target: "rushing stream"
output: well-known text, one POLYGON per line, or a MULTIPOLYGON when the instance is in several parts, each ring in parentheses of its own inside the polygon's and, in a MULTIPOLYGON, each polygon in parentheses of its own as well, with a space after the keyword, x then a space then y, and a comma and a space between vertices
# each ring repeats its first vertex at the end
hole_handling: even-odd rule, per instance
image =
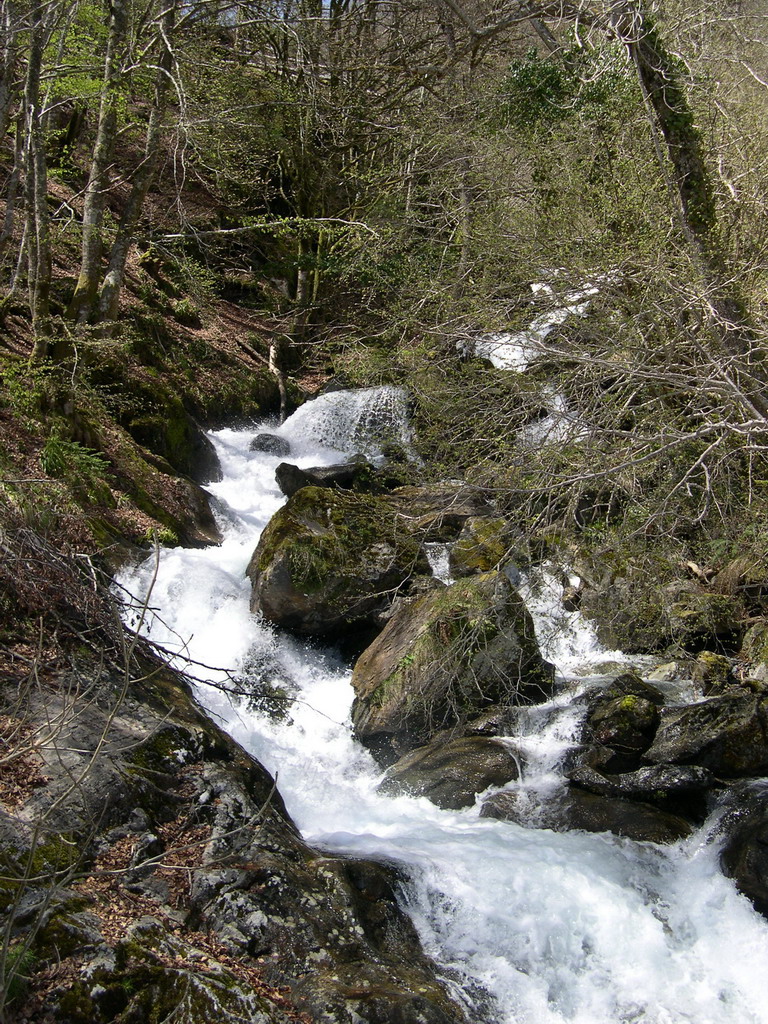
MULTIPOLYGON (((144 631, 168 650, 193 658, 199 699, 230 733, 275 774, 287 807, 309 843, 344 854, 384 858, 404 864, 412 880, 406 903, 427 950, 464 989, 464 1000, 478 999, 469 1019, 505 1024, 677 1024, 768 1023, 765 977, 768 963, 768 924, 721 874, 710 827, 669 848, 637 843, 606 834, 558 833, 534 827, 537 805, 560 784, 556 764, 578 729, 578 715, 570 705, 573 689, 590 684, 578 669, 595 673, 594 662, 621 656, 602 651, 578 614, 560 615, 553 630, 555 601, 536 591, 528 594, 544 653, 557 664, 564 686, 554 701, 522 716, 516 747, 526 752, 527 768, 520 786, 530 806, 530 827, 479 817, 478 808, 444 812, 424 798, 386 797, 375 792, 382 774, 368 753, 352 740, 349 721, 352 693, 349 668, 332 652, 278 633, 249 613, 250 584, 243 573, 262 529, 284 500, 273 478, 278 456, 248 451, 256 429, 211 433, 223 469, 223 481, 208 487, 217 499, 223 544, 203 550, 170 549, 121 575, 118 582, 141 601, 157 569, 144 631), (283 721, 254 710, 245 702, 234 704, 215 684, 249 674, 274 680, 296 700, 283 721)), ((407 444, 404 397, 394 389, 328 395, 304 406, 279 428, 262 426, 292 443, 291 461, 305 467, 332 463, 363 449, 371 452, 388 433, 407 444)))

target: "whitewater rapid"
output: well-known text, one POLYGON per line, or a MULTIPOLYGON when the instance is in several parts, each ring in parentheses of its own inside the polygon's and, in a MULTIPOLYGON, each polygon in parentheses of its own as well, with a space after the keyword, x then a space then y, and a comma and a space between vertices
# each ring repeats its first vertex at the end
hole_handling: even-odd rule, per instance
MULTIPOLYGON (((223 538, 219 548, 167 550, 120 574, 117 582, 140 603, 157 573, 142 629, 197 678, 197 697, 225 729, 272 772, 291 815, 309 843, 342 854, 397 860, 411 880, 403 899, 427 950, 444 969, 452 987, 470 1008, 469 1019, 497 1024, 768 1024, 764 969, 768 961, 768 924, 721 874, 711 827, 669 848, 637 843, 606 834, 560 833, 479 817, 479 808, 443 812, 424 798, 386 797, 377 793, 381 770, 350 734, 351 670, 334 651, 278 633, 249 612, 250 584, 244 572, 262 529, 284 501, 273 476, 281 457, 248 451, 253 436, 267 429, 292 443, 291 461, 303 467, 333 463, 362 449, 372 453, 388 437, 408 446, 404 397, 394 389, 328 395, 304 406, 280 427, 266 424, 247 431, 222 430, 209 434, 220 458, 224 479, 211 485, 223 538), (282 720, 254 710, 246 700, 232 700, 222 689, 251 679, 275 683, 295 700, 282 720)), ((575 737, 579 722, 567 688, 587 685, 578 679, 566 684, 554 701, 523 716, 515 745, 525 753, 528 768, 520 785, 530 799, 532 824, 537 803, 561 785, 556 764, 575 737)), ((564 614, 545 590, 529 588, 527 595, 545 654, 557 664, 561 677, 572 677, 578 666, 622 658, 617 652, 604 652, 577 613, 564 614)), ((432 553, 444 573, 443 552, 432 553)))

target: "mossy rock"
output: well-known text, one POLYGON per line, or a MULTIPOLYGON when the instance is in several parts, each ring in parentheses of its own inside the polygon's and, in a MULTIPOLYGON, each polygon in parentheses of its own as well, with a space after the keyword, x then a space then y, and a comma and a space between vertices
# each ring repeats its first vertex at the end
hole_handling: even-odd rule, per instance
POLYGON ((458 538, 450 551, 450 567, 455 578, 495 570, 509 555, 511 536, 510 524, 504 519, 499 517, 471 517, 465 523, 458 538))
POLYGON ((650 746, 660 719, 660 708, 665 702, 664 694, 658 688, 643 679, 633 670, 620 673, 606 684, 593 690, 586 695, 587 712, 582 729, 582 742, 589 745, 588 751, 602 751, 605 763, 601 766, 611 772, 632 771, 638 767, 642 753, 650 746))
POLYGON ((380 615, 390 607, 396 594, 404 592, 414 575, 429 573, 429 566, 419 541, 400 528, 394 513, 383 501, 372 496, 315 487, 303 487, 274 516, 263 533, 246 572, 253 584, 251 608, 269 621, 304 635, 337 636, 349 628, 375 625, 380 615))
POLYGON ((706 696, 719 693, 736 682, 733 672, 732 660, 724 655, 709 651, 701 651, 697 657, 693 667, 693 679, 702 689, 706 696))
POLYGON ((214 1019, 220 1024, 240 1024, 244 1019, 256 1024, 286 1024, 290 1018, 280 1007, 264 996, 262 986, 253 983, 247 972, 219 962, 208 956, 203 960, 198 949, 183 939, 170 934, 165 924, 155 918, 143 917, 131 925, 125 938, 117 947, 111 962, 105 957, 102 965, 92 970, 87 980, 78 980, 66 990, 58 993, 56 1019, 75 1024, 94 1024, 118 1019, 126 1024, 141 1024, 177 1017, 187 1024, 207 1024, 214 1019))
POLYGON ((205 482, 221 479, 221 471, 216 454, 210 442, 186 412, 180 402, 168 402, 160 412, 143 414, 132 418, 126 425, 128 431, 137 443, 166 459, 177 471, 199 482, 205 482))
POLYGON ((104 942, 100 927, 100 919, 95 915, 82 909, 88 902, 83 899, 72 899, 63 907, 57 909, 40 929, 35 938, 35 953, 45 959, 59 959, 74 955, 83 948, 96 947, 104 942))
POLYGON ((586 727, 589 735, 596 742, 617 751, 639 753, 649 747, 660 719, 659 709, 654 703, 640 696, 629 694, 604 702, 589 716, 586 727))
POLYGON ((357 736, 385 763, 392 763, 399 755, 425 742, 442 729, 456 729, 494 704, 509 705, 543 700, 552 694, 554 669, 541 658, 530 614, 505 575, 498 572, 462 580, 449 587, 398 605, 381 634, 359 658, 352 676, 356 695, 352 714, 357 736))
POLYGON ((152 366, 139 367, 131 364, 129 353, 124 353, 124 359, 101 349, 88 351, 86 358, 90 360, 86 372, 89 382, 97 391, 116 420, 138 444, 166 460, 178 472, 199 482, 221 479, 218 459, 210 442, 189 412, 185 403, 189 401, 175 382, 171 382, 163 366, 160 372, 152 366))
POLYGON ((634 669, 619 673, 606 684, 588 693, 587 702, 592 710, 602 703, 630 696, 640 697, 660 708, 665 702, 664 693, 657 687, 643 679, 634 669))
POLYGON ((744 637, 740 653, 740 658, 746 665, 749 675, 756 680, 763 682, 768 682, 768 619, 761 619, 751 626, 744 637))
POLYGON ((696 651, 711 644, 731 646, 740 635, 744 609, 738 598, 701 590, 685 583, 669 587, 664 596, 664 623, 666 632, 672 643, 688 651, 696 651))

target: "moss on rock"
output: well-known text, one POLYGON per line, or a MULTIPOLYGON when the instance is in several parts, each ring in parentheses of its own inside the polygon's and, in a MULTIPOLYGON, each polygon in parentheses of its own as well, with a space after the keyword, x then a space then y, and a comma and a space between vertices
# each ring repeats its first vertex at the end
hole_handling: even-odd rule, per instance
POLYGON ((261 538, 246 572, 253 582, 252 608, 269 620, 300 633, 318 635, 335 634, 351 625, 369 624, 389 607, 396 593, 416 574, 430 571, 419 541, 401 529, 390 507, 373 496, 315 487, 303 487, 272 518, 261 538))
POLYGON ((354 669, 353 684, 356 694, 352 715, 358 737, 384 761, 391 762, 398 755, 430 739, 438 730, 457 727, 494 704, 513 704, 540 700, 552 694, 553 668, 541 658, 531 618, 523 602, 504 574, 491 573, 463 580, 446 589, 429 593, 408 604, 399 604, 382 633, 361 656, 354 669))
POLYGON ((511 538, 510 522, 500 517, 471 517, 465 524, 450 553, 450 565, 454 576, 459 577, 495 570, 508 556, 511 538))

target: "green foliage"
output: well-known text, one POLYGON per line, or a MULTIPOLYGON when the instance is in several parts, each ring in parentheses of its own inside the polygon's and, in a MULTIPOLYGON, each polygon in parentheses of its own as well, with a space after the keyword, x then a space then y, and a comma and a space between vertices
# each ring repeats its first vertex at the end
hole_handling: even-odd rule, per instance
POLYGON ((56 63, 59 47, 63 49, 63 67, 59 68, 51 83, 52 97, 57 100, 68 100, 74 98, 87 101, 97 99, 101 91, 102 79, 101 69, 94 56, 102 51, 106 44, 107 27, 102 3, 80 2, 75 7, 73 20, 64 22, 64 27, 54 34, 47 55, 52 64, 56 63), (62 40, 62 31, 66 34, 62 40))
POLYGON ((526 131, 548 130, 560 126, 570 118, 607 126, 622 115, 635 96, 632 75, 622 48, 616 44, 607 44, 597 49, 575 44, 555 56, 543 57, 534 49, 529 50, 525 57, 511 61, 502 92, 501 114, 507 124, 526 131))
POLYGON ((2 970, 6 1004, 12 1004, 25 994, 32 976, 37 966, 38 958, 22 941, 8 947, 2 970))
POLYGON ((168 269, 169 274, 182 295, 181 302, 188 301, 191 305, 205 307, 214 301, 218 295, 220 280, 220 275, 209 267, 190 256, 182 254, 176 257, 168 269))
POLYGON ((8 406, 19 414, 36 417, 55 404, 61 393, 61 375, 59 369, 48 363, 29 363, 16 361, 6 363, 1 370, 5 393, 5 400, 8 406))
POLYGON ((141 543, 154 546, 155 543, 168 547, 174 547, 178 546, 180 542, 177 534, 171 527, 164 527, 160 529, 149 528, 141 539, 141 543))
POLYGON ((49 476, 62 480, 92 501, 109 500, 109 488, 105 481, 105 476, 110 464, 97 452, 83 446, 76 441, 66 439, 54 432, 45 443, 40 456, 40 462, 43 469, 49 476))
POLYGON ((95 451, 84 447, 76 441, 67 440, 54 433, 47 441, 40 456, 42 467, 48 475, 59 478, 65 478, 72 475, 90 477, 103 474, 109 466, 106 460, 95 451))
POLYGON ((199 327, 201 323, 200 309, 190 297, 173 302, 172 306, 174 318, 180 323, 188 326, 199 327))

